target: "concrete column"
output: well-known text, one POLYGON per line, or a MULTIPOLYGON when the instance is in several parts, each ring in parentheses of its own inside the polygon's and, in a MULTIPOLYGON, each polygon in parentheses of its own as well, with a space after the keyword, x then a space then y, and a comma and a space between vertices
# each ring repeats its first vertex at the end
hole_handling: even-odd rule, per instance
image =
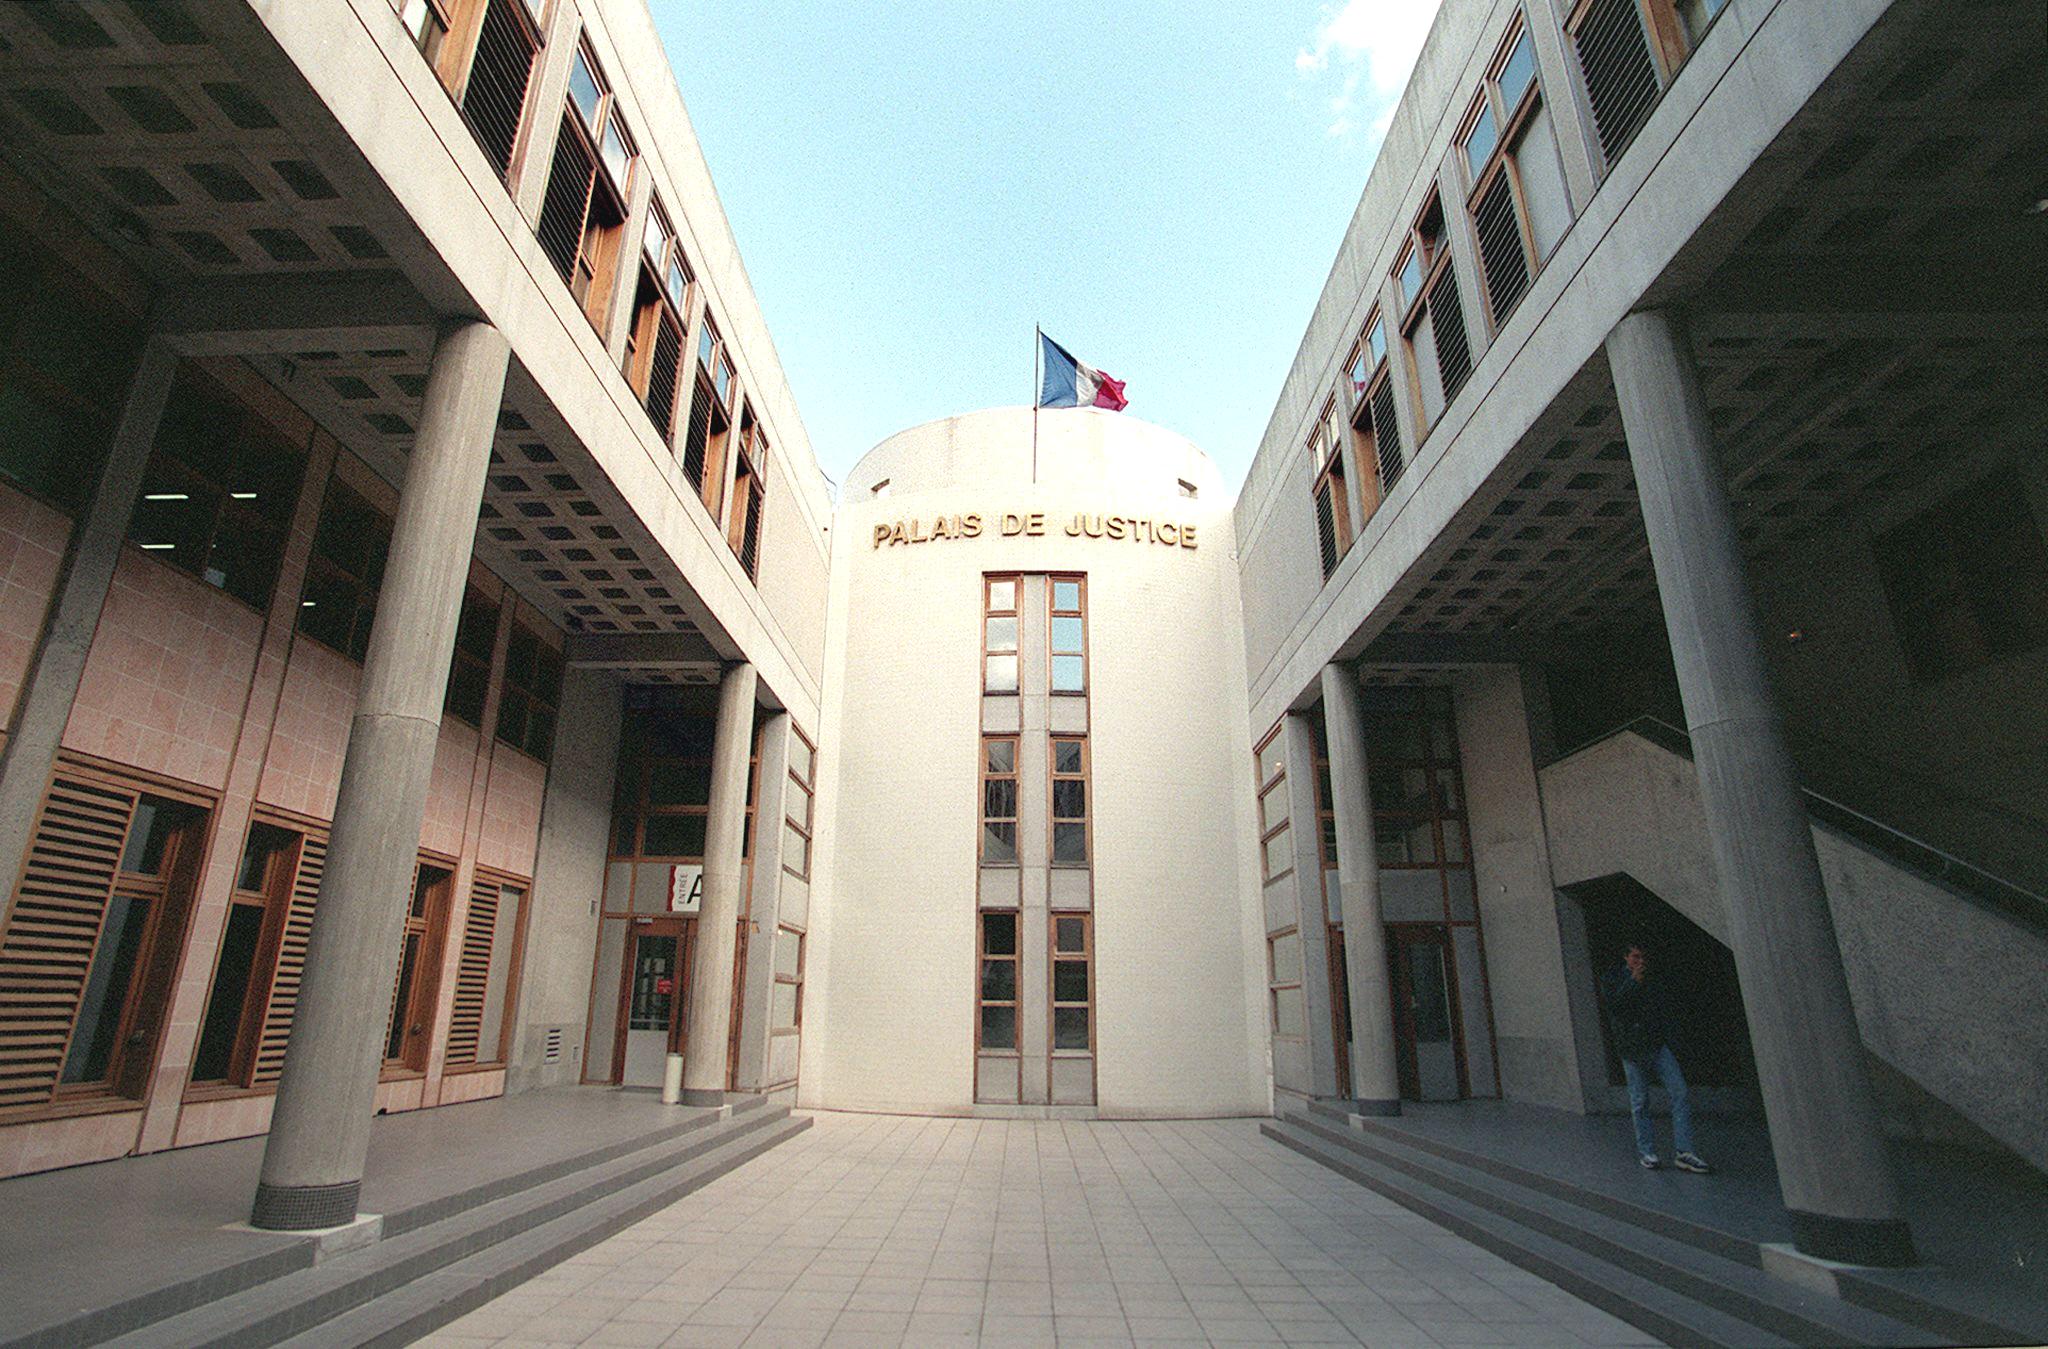
POLYGON ((745 879, 743 847, 750 755, 758 678, 752 665, 743 663, 727 668, 720 685, 713 751, 701 904, 690 980, 682 1104, 699 1106, 723 1104, 726 1099, 734 969, 745 879))
POLYGON ((1357 675, 1349 668, 1333 662, 1321 672, 1325 728, 1328 745, 1352 1031, 1351 1092, 1361 1114, 1399 1115, 1400 1095, 1384 926, 1379 901, 1377 854, 1367 770, 1363 718, 1357 675))
POLYGON ((1683 702, 1783 1195, 1801 1251, 1854 1264, 1911 1264, 1913 1246, 1893 1178, 1804 805, 1769 680, 1723 476, 1713 449, 1708 414, 1679 319, 1666 310, 1628 315, 1606 341, 1683 702))
POLYGON ((464 322, 444 328, 432 359, 420 425, 409 459, 351 728, 294 1026, 282 1073, 251 1221, 258 1227, 298 1231, 337 1226, 354 1220, 369 1138, 384 1027, 436 744, 459 611, 510 352, 505 337, 486 323, 464 322))
POLYGON ((59 575, 39 643, 23 678, 13 723, 0 758, 0 865, 6 879, 0 890, 0 932, 5 930, 42 797, 48 785, 124 541, 177 365, 175 353, 161 338, 151 338, 144 346, 91 501, 73 531, 70 550, 59 575))

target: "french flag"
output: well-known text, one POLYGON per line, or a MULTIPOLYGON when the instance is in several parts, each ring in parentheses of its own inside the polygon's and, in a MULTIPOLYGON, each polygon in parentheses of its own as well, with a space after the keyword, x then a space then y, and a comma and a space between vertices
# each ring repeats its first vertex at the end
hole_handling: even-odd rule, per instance
POLYGON ((1037 406, 1051 408, 1095 407, 1111 411, 1122 411, 1127 405, 1124 382, 1081 362, 1041 331, 1038 335, 1041 347, 1042 377, 1037 406))

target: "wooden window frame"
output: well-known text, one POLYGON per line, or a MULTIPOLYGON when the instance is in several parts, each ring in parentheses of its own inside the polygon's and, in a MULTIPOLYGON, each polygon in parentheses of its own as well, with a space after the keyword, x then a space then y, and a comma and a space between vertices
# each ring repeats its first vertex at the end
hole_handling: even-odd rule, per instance
POLYGON ((1016 1061, 1020 1074, 1023 1054, 1022 995, 1022 951, 1024 940, 1022 910, 1015 908, 980 908, 976 912, 974 985, 973 1048, 977 1078, 981 1058, 985 1055, 1001 1056, 1016 1061), (983 1039, 984 1008, 1008 1006, 1013 1012, 1013 1046, 986 1048, 983 1039), (986 998, 985 970, 990 961, 1008 961, 1012 967, 1012 997, 1007 1000, 986 998), (990 954, 987 949, 987 925, 990 915, 1010 919, 1013 933, 1013 949, 1008 953, 990 954))
POLYGON ((267 611, 277 585, 308 463, 303 445, 293 445, 229 387, 196 362, 183 361, 175 374, 166 417, 159 425, 125 534, 145 556, 260 612, 267 611), (194 463, 166 438, 187 398, 197 401, 212 434, 210 447, 234 465, 227 480, 219 481, 209 467, 194 463), (265 545, 263 556, 253 572, 254 583, 212 579, 208 565, 219 539, 254 537, 265 545), (159 531, 178 529, 179 522, 151 523, 154 508, 178 503, 206 511, 203 534, 184 541, 198 544, 198 556, 188 558, 176 540, 164 543, 159 531), (251 464, 291 466, 268 484, 246 474, 251 464), (264 493, 245 490, 259 485, 275 489, 264 493))
POLYGON ((750 580, 758 580, 760 538, 765 515, 765 467, 768 451, 767 438, 748 401, 743 399, 741 403, 740 433, 733 449, 735 464, 734 483, 730 498, 733 507, 726 524, 727 542, 750 580))
MULTIPOLYGON (((263 1033, 279 971, 279 963, 291 913, 299 868, 305 852, 305 831, 259 813, 250 818, 243 838, 243 857, 236 860, 236 881, 231 892, 230 907, 261 907, 265 913, 225 1074, 217 1078, 198 1078, 197 1040, 189 1087, 196 1094, 236 1093, 259 1089, 256 1077, 263 1033), (286 835, 288 840, 264 858, 264 873, 257 889, 247 889, 239 883, 257 829, 270 829, 286 835)), ((202 1009, 199 1028, 202 1036, 217 991, 218 963, 223 953, 226 924, 222 925, 223 942, 216 948, 206 1004, 202 1009)))
MULTIPOLYGON (((1431 300, 1440 284, 1457 288, 1449 221, 1438 189, 1432 186, 1409 228, 1407 239, 1397 257, 1394 272, 1401 308, 1398 332, 1409 356, 1406 362, 1410 400, 1418 428, 1418 447, 1443 414, 1432 420, 1427 418, 1421 383, 1422 375, 1414 350, 1416 329, 1424 322, 1433 322, 1431 300), (1411 256, 1422 259, 1421 281, 1412 299, 1401 288, 1399 276, 1411 256), (1441 223, 1440 246, 1432 247, 1424 224, 1434 212, 1441 223)), ((1445 412, 1463 385, 1457 390, 1442 388, 1445 412)), ((1441 389, 1443 353, 1438 343, 1436 365, 1441 389)))
POLYGON ((1023 577, 1021 573, 987 573, 983 575, 984 588, 984 608, 981 621, 981 645, 982 653, 981 692, 984 697, 992 696, 1003 697, 1021 696, 1023 682, 1021 605, 1023 577), (988 619, 1008 616, 1017 621, 1018 637, 1015 648, 1009 652, 991 652, 988 643, 988 619), (988 663, 991 655, 1013 655, 1017 663, 1016 687, 1006 690, 991 690, 988 681, 988 663), (994 586, 1006 582, 1012 587, 1009 608, 995 608, 994 586))
POLYGON ((1021 823, 1021 735, 1012 733, 984 733, 980 740, 979 800, 976 851, 979 866, 1013 868, 1022 866, 1022 855, 1018 835, 1021 823), (1012 785, 1012 812, 1009 816, 991 815, 988 811, 989 783, 993 781, 1009 781, 1012 785), (1011 855, 1008 859, 988 857, 988 826, 1005 823, 1011 827, 1011 855), (1007 773, 993 771, 989 765, 989 746, 997 741, 1010 745, 1010 769, 1007 773))
MULTIPOLYGON (((699 480, 693 484, 715 525, 723 521, 725 461, 736 430, 737 378, 717 322, 707 306, 698 327, 690 413, 692 434, 701 408, 706 425, 699 480), (724 391, 719 392, 722 374, 724 391)), ((686 434, 684 448, 686 478, 689 472, 686 434)))
POLYGON ((562 684, 566 669, 565 654, 554 638, 552 626, 525 621, 524 613, 515 613, 501 675, 494 739, 544 763, 550 762, 559 724, 562 684), (531 639, 536 653, 532 678, 517 670, 512 654, 523 633, 531 639), (516 738, 505 734, 514 706, 521 706, 522 730, 516 738), (541 744, 534 744, 535 710, 545 710, 547 728, 541 744))
POLYGON ((380 1081, 400 1080, 425 1074, 436 1027, 442 961, 453 903, 453 889, 459 864, 456 859, 421 850, 416 856, 405 919, 400 935, 391 1006, 380 1053, 380 1081), (418 940, 410 987, 406 986, 403 956, 408 942, 418 940), (419 889, 422 869, 441 871, 443 877, 422 896, 419 889), (390 1036, 403 1024, 398 1055, 389 1054, 390 1036))
POLYGON ((1087 698, 1090 692, 1090 650, 1088 614, 1088 587, 1086 573, 1049 573, 1046 577, 1046 600, 1048 621, 1046 627, 1047 687, 1049 696, 1087 698), (1057 618, 1078 618, 1083 632, 1080 652, 1061 652, 1054 647, 1053 620, 1057 618), (1061 690, 1056 685, 1052 662, 1056 656, 1076 656, 1080 657, 1082 674, 1080 688, 1061 690), (1057 607, 1057 587, 1061 584, 1075 584, 1078 588, 1077 604, 1069 610, 1057 607))
POLYGON ((1527 194, 1515 152, 1533 117, 1545 102, 1541 69, 1537 63, 1533 34, 1523 13, 1518 11, 1488 66, 1479 89, 1454 138, 1471 185, 1465 197, 1465 225, 1480 267, 1480 292, 1490 332, 1497 333, 1532 288, 1547 259, 1540 258, 1532 228, 1527 194), (1504 312, 1498 312, 1486 275, 1483 251, 1478 234, 1477 213, 1480 202, 1503 174, 1506 178, 1527 277, 1522 292, 1504 312), (1514 107, 1508 107, 1499 80, 1520 41, 1530 42, 1531 80, 1514 107), (1473 169, 1467 143, 1483 110, 1492 120, 1496 133, 1495 143, 1478 169, 1473 169))
POLYGON ((1046 1045, 1048 1059, 1093 1057, 1097 1054, 1096 965, 1093 936, 1093 912, 1088 910, 1051 910, 1047 916, 1047 981, 1048 1035, 1046 1045), (1085 963, 1087 974, 1087 992, 1085 1001, 1061 1000, 1057 997, 1057 967, 1062 959, 1072 962, 1077 959, 1085 963), (1075 1008, 1086 1010, 1088 1025, 1088 1046, 1084 1049, 1057 1046, 1059 1010, 1075 1008), (1061 921, 1077 921, 1081 924, 1082 948, 1079 952, 1063 952, 1059 945, 1058 932, 1061 921))
MULTIPOLYGON (((458 936, 464 950, 456 973, 456 1004, 452 1006, 444 1050, 444 1076, 503 1070, 509 1066, 509 1054, 522 986, 523 962, 533 906, 532 879, 478 865, 472 874, 470 904, 465 907, 463 931, 458 936), (486 1057, 486 1047, 479 1039, 473 1060, 456 1060, 452 1043, 456 1021, 461 1015, 459 1002, 468 954, 470 924, 477 890, 487 886, 499 891, 501 905, 503 891, 513 888, 521 893, 520 909, 511 936, 511 949, 507 956, 506 977, 501 996, 503 1005, 497 1042, 486 1057)), ((494 922, 491 947, 485 950, 484 1003, 479 1020, 488 1020, 490 991, 488 969, 496 938, 494 922)))
POLYGON ((658 195, 650 197, 640 243, 633 316, 622 361, 622 371, 665 446, 673 450, 677 429, 685 424, 688 414, 687 369, 689 318, 694 308, 697 279, 658 195), (657 414, 651 403, 662 334, 671 334, 675 344, 673 369, 663 368, 671 377, 671 402, 665 419, 657 414), (671 289, 670 277, 680 277, 681 296, 671 289))
POLYGON ((787 771, 789 782, 786 792, 788 803, 785 807, 785 824, 802 838, 804 845, 804 864, 801 869, 790 867, 786 848, 781 863, 783 871, 797 879, 806 881, 810 880, 814 846, 813 825, 815 804, 816 746, 791 722, 790 733, 808 749, 809 776, 800 776, 792 766, 787 771), (801 821, 793 811, 800 799, 802 807, 801 821))
POLYGON ((1282 735, 1285 729, 1284 716, 1254 747, 1255 790, 1260 828, 1259 846, 1263 884, 1271 884, 1291 874, 1296 869, 1290 850, 1287 866, 1277 871, 1271 870, 1268 865, 1269 844, 1291 827, 1291 812, 1288 808, 1286 795, 1288 774, 1284 751, 1277 768, 1270 778, 1262 778, 1260 764, 1266 748, 1282 735), (1277 823, 1272 823, 1266 804, 1276 791, 1280 793, 1281 813, 1277 823))
POLYGON ((587 37, 579 42, 573 60, 581 62, 597 92, 596 108, 587 115, 575 97, 573 76, 565 95, 560 135, 576 137, 591 164, 590 180, 585 187, 578 246, 568 285, 587 319, 602 334, 618 286, 619 256, 627 242, 622 238, 630 219, 630 199, 639 159, 637 144, 617 107, 617 96, 587 37), (622 171, 615 172, 603 151, 609 137, 616 133, 627 157, 622 171), (609 194, 605 204, 617 216, 618 224, 592 228, 600 189, 609 194))
MULTIPOLYGON (((1305 997, 1305 972, 1298 972, 1292 981, 1280 980, 1275 955, 1276 942, 1291 935, 1301 948, 1299 923, 1266 933, 1269 1033, 1273 1039, 1306 1041, 1307 1037, 1307 1011, 1305 997), (1278 1009, 1280 992, 1292 988, 1302 999, 1302 1015, 1298 1033, 1290 1034, 1283 1031, 1278 1009)), ((1305 970, 1305 949, 1297 957, 1305 970)))
MULTIPOLYGON (((1332 527, 1332 552, 1323 561, 1323 578, 1326 582, 1349 551, 1354 541, 1350 510, 1350 500, 1343 460, 1342 443, 1336 432, 1336 398, 1333 393, 1326 400, 1311 426, 1306 445, 1312 478, 1312 504, 1318 516, 1317 527, 1320 532, 1320 515, 1327 495, 1332 527)), ((1322 544, 1318 532, 1319 553, 1322 544)))
POLYGON ((294 620, 296 632, 360 666, 366 657, 368 641, 380 593, 393 524, 391 513, 335 473, 327 482, 301 593, 300 609, 294 620), (372 541, 366 552, 374 575, 357 573, 321 549, 330 526, 330 510, 353 509, 359 505, 373 519, 382 544, 372 541), (350 610, 348 645, 341 648, 307 627, 308 612, 320 602, 305 597, 317 584, 335 587, 338 596, 345 591, 350 610))
POLYGON ((1382 389, 1391 384, 1387 323, 1377 305, 1369 313, 1346 360, 1346 372, 1351 384, 1353 400, 1349 429, 1359 481, 1353 487, 1358 496, 1361 520, 1369 522, 1391 489, 1391 482, 1383 481, 1379 431, 1372 421, 1372 402, 1382 389), (1374 355, 1372 338, 1376 329, 1379 334, 1379 354, 1374 355))
POLYGON ((1089 735, 1083 734, 1050 733, 1047 740, 1048 803, 1046 839, 1048 866, 1063 870, 1091 870, 1093 861, 1092 794, 1092 755, 1089 735), (1080 816, 1060 816, 1054 803, 1059 782, 1077 781, 1082 784, 1083 812, 1080 816), (1059 824, 1077 824, 1082 828, 1082 857, 1079 861, 1058 859, 1056 841, 1059 824), (1078 772, 1061 772, 1058 767, 1058 747, 1066 742, 1078 743, 1081 753, 1081 765, 1078 772))
POLYGON ((805 976, 809 951, 806 931, 778 921, 776 932, 776 941, 793 940, 797 949, 796 972, 793 976, 785 976, 778 968, 771 966, 773 985, 795 986, 793 1023, 785 1027, 776 1024, 773 989, 770 994, 769 1031, 771 1037, 800 1035, 802 1030, 805 976))

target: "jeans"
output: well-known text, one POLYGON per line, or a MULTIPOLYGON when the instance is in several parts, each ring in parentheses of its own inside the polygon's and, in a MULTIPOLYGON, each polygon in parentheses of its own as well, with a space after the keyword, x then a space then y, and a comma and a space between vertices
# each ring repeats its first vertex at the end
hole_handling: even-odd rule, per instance
POLYGON ((1647 1073, 1653 1069, 1670 1097, 1675 1153, 1694 1152, 1688 1086, 1670 1046, 1661 1046, 1645 1062, 1623 1058, 1637 1146, 1640 1156, 1654 1156, 1656 1151, 1651 1119, 1647 1112, 1648 1088, 1647 1073))

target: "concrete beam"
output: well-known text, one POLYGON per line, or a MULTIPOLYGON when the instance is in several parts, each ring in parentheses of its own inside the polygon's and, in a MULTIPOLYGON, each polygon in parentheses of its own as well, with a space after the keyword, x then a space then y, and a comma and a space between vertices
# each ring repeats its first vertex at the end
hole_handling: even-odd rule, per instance
POLYGON ((214 277, 171 293, 165 298, 160 333, 181 355, 289 354, 309 350, 357 351, 405 347, 431 350, 439 319, 408 280, 393 272, 369 273, 311 273, 243 278, 214 277))
POLYGON ((704 667, 713 672, 720 670, 723 664, 719 654, 700 633, 573 633, 566 643, 565 658, 570 668, 637 669, 662 669, 684 666, 704 667))

